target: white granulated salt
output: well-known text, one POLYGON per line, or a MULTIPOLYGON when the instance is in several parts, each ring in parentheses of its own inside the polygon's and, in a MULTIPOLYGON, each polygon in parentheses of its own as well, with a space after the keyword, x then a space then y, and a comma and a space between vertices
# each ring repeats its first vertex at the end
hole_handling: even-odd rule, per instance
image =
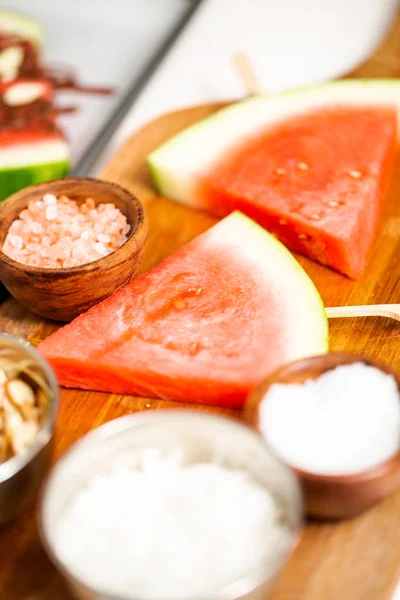
POLYGON ((293 467, 318 474, 341 475, 357 473, 376 466, 395 454, 400 449, 400 414, 399 395, 395 378, 362 362, 340 366, 327 372, 316 379, 300 384, 277 384, 271 387, 260 405, 260 426, 265 440, 279 457, 293 467))
POLYGON ((55 540, 59 555, 69 569, 89 585, 105 594, 146 599, 186 599, 204 597, 207 592, 233 582, 249 573, 255 567, 264 567, 287 547, 290 539, 289 527, 281 522, 280 512, 269 492, 243 472, 208 463, 184 465, 173 455, 163 459, 149 451, 148 458, 144 460, 140 469, 133 469, 123 463, 113 471, 96 476, 81 489, 66 508, 56 527, 55 540))

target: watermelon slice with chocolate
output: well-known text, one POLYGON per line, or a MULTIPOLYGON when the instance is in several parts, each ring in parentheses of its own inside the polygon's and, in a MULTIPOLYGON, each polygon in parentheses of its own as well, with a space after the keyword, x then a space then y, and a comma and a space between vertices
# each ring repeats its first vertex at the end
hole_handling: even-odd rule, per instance
POLYGON ((323 304, 314 285, 302 268, 281 243, 240 212, 235 212, 167 258, 160 264, 56 332, 39 345, 38 349, 52 365, 62 386, 234 407, 241 407, 249 391, 276 367, 290 360, 328 351, 328 328, 323 304))
POLYGON ((16 191, 31 184, 64 177, 68 173, 69 167, 67 143, 61 131, 56 124, 56 115, 53 105, 53 90, 48 81, 40 79, 26 78, 0 84, 0 200, 3 200, 16 191))
POLYGON ((223 217, 238 208, 277 236, 289 248, 354 278, 362 273, 375 238, 384 199, 394 164, 400 102, 400 83, 396 81, 374 80, 347 80, 278 95, 255 97, 224 109, 178 134, 153 152, 148 158, 155 185, 163 195, 192 207, 202 209, 223 217))

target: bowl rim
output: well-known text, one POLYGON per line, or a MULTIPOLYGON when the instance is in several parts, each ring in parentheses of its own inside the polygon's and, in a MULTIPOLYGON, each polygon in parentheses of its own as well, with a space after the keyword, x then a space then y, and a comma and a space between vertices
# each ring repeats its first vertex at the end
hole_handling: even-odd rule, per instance
POLYGON ((43 369, 49 384, 51 392, 51 400, 49 408, 48 417, 35 438, 31 446, 24 452, 11 458, 0 465, 0 484, 7 481, 34 459, 37 454, 48 444, 53 435, 58 412, 59 402, 59 387, 54 373, 52 369, 45 359, 40 355, 30 343, 5 332, 0 332, 0 344, 3 339, 10 341, 15 345, 24 348, 43 369))
MULTIPOLYGON (((303 532, 304 522, 304 498, 302 489, 297 476, 265 443, 263 439, 255 429, 248 423, 233 417, 208 411, 201 412, 191 409, 174 408, 172 409, 155 409, 128 414, 111 420, 89 431, 70 446, 52 467, 46 476, 40 490, 37 507, 37 523, 39 535, 44 548, 54 564, 67 581, 72 581, 90 593, 94 593, 108 600, 140 600, 139 597, 110 594, 103 590, 92 587, 72 571, 59 557, 54 544, 50 540, 47 530, 45 513, 47 503, 51 497, 51 487, 53 478, 60 467, 72 456, 78 454, 87 447, 94 447, 97 442, 111 437, 117 434, 130 429, 134 430, 137 425, 158 417, 172 420, 181 417, 217 421, 247 433, 257 439, 263 452, 270 455, 279 464, 279 468, 288 473, 292 479, 296 488, 298 503, 298 509, 297 513, 298 523, 291 533, 291 538, 286 552, 282 554, 274 569, 266 575, 248 584, 242 595, 247 595, 260 586, 264 585, 273 580, 289 560, 299 543, 303 532)), ((217 588, 204 592, 217 600, 224 600, 228 589, 234 585, 248 580, 248 573, 243 573, 236 578, 217 588)), ((204 595, 200 597, 191 596, 190 600, 204 600, 204 595)), ((158 600, 153 597, 148 600, 158 600)))
MULTIPOLYGON (((387 374, 392 375, 396 381, 399 393, 399 404, 400 402, 400 376, 396 370, 382 361, 357 353, 335 351, 297 359, 277 368, 249 395, 248 400, 256 393, 262 393, 263 397, 257 404, 256 408, 252 410, 253 416, 249 420, 267 443, 259 423, 259 406, 264 399, 269 388, 274 384, 274 380, 278 375, 283 373, 289 368, 302 363, 321 362, 326 361, 328 356, 334 358, 341 358, 348 361, 335 364, 326 368, 323 373, 330 371, 338 366, 362 362, 368 366, 372 366, 387 374)), ((347 474, 327 474, 315 473, 299 468, 284 461, 287 466, 294 471, 298 478, 307 483, 313 483, 329 485, 352 486, 377 480, 392 471, 400 469, 400 444, 398 450, 390 457, 376 465, 359 472, 347 474)))
POLYGON ((134 228, 132 226, 127 239, 122 245, 117 247, 109 254, 87 263, 73 267, 48 268, 42 267, 37 267, 18 262, 4 253, 2 249, 3 244, 0 245, 0 263, 5 262, 13 268, 30 275, 40 275, 63 276, 90 272, 98 269, 104 266, 104 262, 115 256, 119 251, 134 240, 142 228, 146 220, 146 216, 143 204, 137 197, 126 188, 116 183, 92 177, 67 177, 62 179, 58 179, 46 182, 41 182, 27 187, 6 198, 1 204, 3 207, 9 199, 23 191, 30 191, 40 187, 46 188, 48 186, 51 188, 53 184, 76 182, 87 182, 96 186, 105 187, 123 192, 136 208, 137 216, 137 221, 134 228))

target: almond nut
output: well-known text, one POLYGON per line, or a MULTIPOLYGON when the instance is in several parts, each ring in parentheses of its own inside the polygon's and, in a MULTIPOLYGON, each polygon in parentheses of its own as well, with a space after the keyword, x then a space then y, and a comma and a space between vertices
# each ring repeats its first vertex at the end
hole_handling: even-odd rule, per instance
POLYGON ((7 396, 9 400, 15 407, 19 408, 26 404, 34 407, 35 401, 35 395, 31 387, 26 383, 20 379, 9 379, 5 384, 5 391, 7 396))
POLYGON ((19 46, 9 46, 0 52, 0 80, 4 83, 12 80, 16 78, 24 58, 24 53, 23 49, 19 46))
POLYGON ((14 107, 21 106, 32 103, 45 95, 46 89, 44 84, 39 82, 20 82, 12 85, 7 88, 3 95, 3 101, 6 105, 14 107))

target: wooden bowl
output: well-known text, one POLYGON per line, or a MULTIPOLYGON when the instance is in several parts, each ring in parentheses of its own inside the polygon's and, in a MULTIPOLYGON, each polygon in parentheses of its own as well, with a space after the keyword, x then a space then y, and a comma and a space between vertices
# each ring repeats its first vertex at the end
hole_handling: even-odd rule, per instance
POLYGON ((50 319, 61 321, 69 321, 112 294, 116 290, 129 282, 136 274, 140 266, 147 238, 147 220, 142 204, 127 190, 113 183, 91 178, 66 178, 66 179, 43 183, 26 188, 12 195, 0 205, 0 279, 9 292, 22 304, 33 312, 50 319), (11 224, 31 200, 40 200, 46 192, 57 196, 64 195, 80 203, 90 196, 96 204, 113 202, 126 216, 131 228, 127 241, 112 253, 98 260, 78 267, 53 269, 28 266, 15 261, 4 254, 1 249, 11 224))
MULTIPOLYGON (((400 488, 400 450, 393 457, 375 467, 356 474, 335 476, 315 474, 291 467, 298 477, 302 485, 305 501, 305 511, 307 515, 319 519, 326 519, 331 520, 355 516, 383 499, 400 488)), ((245 410, 246 419, 261 433, 259 409, 261 402, 272 385, 279 383, 301 383, 307 380, 314 379, 337 366, 359 362, 378 368, 382 371, 394 376, 400 393, 400 378, 389 366, 359 355, 340 353, 332 353, 293 362, 277 370, 249 396, 245 410)))

